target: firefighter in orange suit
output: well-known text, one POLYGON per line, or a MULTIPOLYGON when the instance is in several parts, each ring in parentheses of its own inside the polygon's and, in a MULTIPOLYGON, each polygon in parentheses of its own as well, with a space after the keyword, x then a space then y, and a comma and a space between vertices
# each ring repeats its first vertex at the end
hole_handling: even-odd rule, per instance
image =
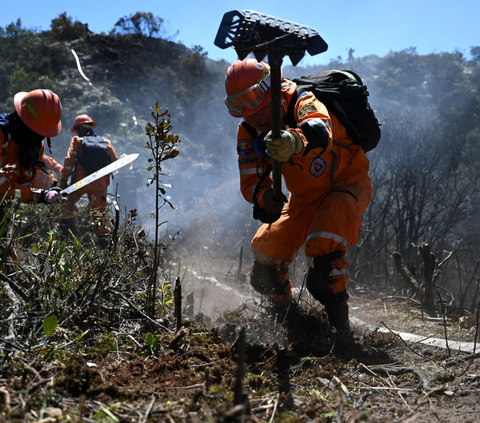
POLYGON ((37 170, 37 180, 36 187, 43 189, 48 189, 55 185, 57 181, 57 177, 61 178, 63 166, 59 164, 56 160, 51 157, 44 154, 42 160, 45 165, 45 169, 37 170))
POLYGON ((296 91, 296 84, 282 77, 281 92, 283 122, 289 120, 290 126, 283 126, 280 137, 271 139, 270 72, 268 64, 248 58, 241 61, 237 60, 227 71, 225 83, 227 96, 225 102, 231 115, 242 119, 237 131, 237 148, 241 191, 245 199, 254 205, 254 213, 264 222, 268 222, 270 216, 281 213, 280 218, 272 223, 264 223, 258 230, 252 241, 255 258, 250 281, 253 288, 262 294, 267 295, 278 305, 287 304, 291 301, 292 283, 289 277, 289 267, 299 249, 304 245, 306 255, 313 258, 313 264, 307 275, 306 286, 313 297, 324 305, 331 325, 335 327, 340 335, 353 340, 349 325, 347 283, 349 279, 349 264, 345 257, 348 248, 358 242, 362 216, 371 200, 371 181, 368 176, 369 162, 362 148, 353 144, 344 127, 311 92, 300 93, 293 108, 293 116, 288 116, 289 104, 296 91), (281 171, 290 196, 279 201, 274 199, 270 174, 272 158, 282 163, 281 171))
POLYGON ((18 92, 14 98, 14 106, 15 110, 11 113, 0 114, 0 146, 1 150, 0 161, 0 198, 6 197, 10 199, 14 198, 15 190, 21 190, 21 202, 48 202, 61 201, 62 197, 58 189, 40 189, 36 187, 37 182, 36 177, 44 152, 43 141, 46 137, 50 146, 50 138, 58 135, 61 130, 61 118, 62 108, 59 96, 47 89, 37 89, 29 92, 18 92))
MULTIPOLYGON (((71 176, 71 185, 89 175, 80 163, 80 159, 82 152, 82 137, 98 137, 93 130, 97 125, 87 114, 80 114, 75 119, 71 129, 76 134, 72 139, 66 156, 64 162, 60 187, 67 188, 67 181, 71 176)), ((99 212, 94 216, 97 223, 95 231, 100 245, 105 244, 105 237, 109 232, 108 228, 101 225, 101 214, 105 213, 108 206, 107 201, 107 189, 110 183, 110 174, 91 183, 67 196, 67 201, 66 212, 73 212, 74 204, 86 193, 91 204, 99 212)), ((100 136, 106 142, 110 156, 111 163, 117 159, 117 155, 110 141, 100 136)))
MULTIPOLYGON (((19 92, 14 96, 14 112, 0 114, 0 199, 14 199, 16 189, 20 191, 20 200, 25 203, 37 202, 42 203, 49 203, 63 200, 58 189, 41 189, 37 186, 36 172, 41 165, 44 148, 43 140, 46 136, 50 147, 50 137, 54 137, 61 132, 61 117, 62 109, 59 97, 51 91, 46 89, 37 89, 29 92, 19 92)), ((13 248, 8 247, 8 255, 7 262, 13 263, 18 262, 17 254, 13 248)), ((6 262, 0 272, 7 274, 9 269, 6 262)), ((5 247, 0 244, 0 253, 3 257, 5 247)), ((4 215, 3 206, 0 210, 0 221, 4 215)))

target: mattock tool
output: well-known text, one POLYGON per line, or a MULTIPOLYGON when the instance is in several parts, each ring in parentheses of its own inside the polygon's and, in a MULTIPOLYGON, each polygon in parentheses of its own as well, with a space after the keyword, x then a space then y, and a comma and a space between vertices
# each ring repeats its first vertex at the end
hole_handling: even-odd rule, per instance
MULTIPOLYGON (((244 10, 243 13, 234 10, 224 14, 221 24, 216 36, 214 44, 223 49, 233 46, 237 53, 239 60, 243 60, 252 52, 257 61, 262 61, 267 55, 271 74, 271 112, 272 138, 279 138, 281 131, 281 69, 283 58, 288 55, 293 66, 297 65, 304 56, 306 51, 312 56, 326 51, 328 46, 315 29, 293 22, 250 10, 244 10)), ((281 163, 273 159, 272 164, 273 196, 275 200, 281 201, 281 163)))

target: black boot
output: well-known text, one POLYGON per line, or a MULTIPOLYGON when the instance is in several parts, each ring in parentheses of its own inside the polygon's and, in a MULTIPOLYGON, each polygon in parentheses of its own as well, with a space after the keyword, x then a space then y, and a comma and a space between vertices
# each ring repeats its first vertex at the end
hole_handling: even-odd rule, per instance
POLYGON ((335 336, 336 342, 339 342, 343 344, 347 344, 354 343, 353 333, 350 328, 349 319, 349 314, 347 301, 336 301, 331 304, 325 307, 329 320, 330 325, 335 336))

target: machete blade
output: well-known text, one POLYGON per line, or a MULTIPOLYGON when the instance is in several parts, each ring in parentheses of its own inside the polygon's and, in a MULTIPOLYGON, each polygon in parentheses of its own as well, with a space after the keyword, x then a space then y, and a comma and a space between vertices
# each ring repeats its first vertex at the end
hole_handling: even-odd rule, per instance
POLYGON ((102 168, 97 171, 78 181, 66 188, 60 192, 63 195, 67 195, 72 193, 94 181, 115 171, 134 161, 139 155, 138 153, 134 153, 123 157, 102 168))

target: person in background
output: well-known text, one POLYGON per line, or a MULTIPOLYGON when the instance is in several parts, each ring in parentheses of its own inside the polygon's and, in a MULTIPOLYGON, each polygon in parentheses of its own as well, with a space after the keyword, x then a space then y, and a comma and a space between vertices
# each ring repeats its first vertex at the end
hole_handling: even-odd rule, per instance
MULTIPOLYGON (((71 131, 76 134, 72 139, 66 156, 64 162, 60 184, 61 189, 67 188, 69 177, 71 185, 118 159, 111 141, 96 134, 93 129, 98 125, 86 114, 81 114, 76 117, 72 126, 71 131)), ((96 213, 94 214, 95 230, 99 246, 106 247, 106 239, 109 233, 109 229, 104 226, 102 222, 108 206, 107 201, 107 189, 110 183, 110 174, 91 183, 67 196, 67 203, 65 211, 71 214, 74 210, 74 206, 81 197, 86 194, 96 213)))
POLYGON ((349 264, 345 257, 348 248, 358 242, 362 216, 371 200, 371 181, 368 176, 369 162, 361 146, 354 144, 337 118, 310 91, 300 93, 293 108, 289 106, 296 92, 296 84, 284 77, 281 82, 281 108, 283 121, 291 122, 289 127, 283 125, 279 138, 271 138, 270 71, 268 64, 247 58, 242 61, 238 60, 228 68, 225 81, 226 94, 225 103, 231 115, 240 119, 237 135, 237 148, 241 191, 246 201, 254 204, 255 216, 265 223, 259 228, 252 241, 252 246, 255 257, 250 282, 255 290, 269 297, 278 308, 285 308, 291 302, 292 283, 289 277, 289 267, 299 249, 305 244, 305 254, 314 260, 307 273, 306 286, 313 297, 324 305, 331 326, 336 328, 336 340, 349 344, 354 341, 349 323, 347 283, 349 279, 349 264), (282 163, 281 172, 290 195, 289 199, 274 198, 270 175, 272 159, 282 163), (269 218, 281 214, 277 221, 269 218))
POLYGON ((0 157, 0 198, 12 199, 16 190, 21 190, 21 202, 36 202, 45 203, 61 201, 62 197, 58 189, 40 189, 36 187, 37 181, 36 176, 39 168, 42 164, 44 149, 43 141, 46 137, 50 147, 50 137, 55 137, 60 133, 62 108, 59 97, 49 89, 37 89, 29 92, 19 92, 14 97, 14 111, 0 114, 0 146, 2 153, 0 157))
MULTIPOLYGON (((47 89, 37 89, 29 92, 19 92, 14 97, 14 111, 0 114, 0 146, 1 150, 0 161, 0 199, 2 203, 0 209, 0 221, 4 224, 4 218, 9 219, 3 203, 4 199, 14 199, 17 189, 20 193, 20 201, 26 203, 46 203, 61 202, 63 198, 58 189, 37 187, 37 172, 43 165, 42 161, 44 150, 43 141, 46 137, 50 148, 50 137, 55 137, 60 133, 62 108, 59 96, 47 89)), ((18 262, 16 251, 9 245, 0 244, 0 254, 4 264, 1 270, 3 274, 7 275, 15 271, 13 264, 18 262)))
POLYGON ((44 154, 42 160, 46 167, 37 171, 37 182, 36 187, 40 189, 48 189, 57 186, 57 181, 61 179, 62 169, 63 171, 63 166, 59 164, 56 160, 51 157, 44 154))

